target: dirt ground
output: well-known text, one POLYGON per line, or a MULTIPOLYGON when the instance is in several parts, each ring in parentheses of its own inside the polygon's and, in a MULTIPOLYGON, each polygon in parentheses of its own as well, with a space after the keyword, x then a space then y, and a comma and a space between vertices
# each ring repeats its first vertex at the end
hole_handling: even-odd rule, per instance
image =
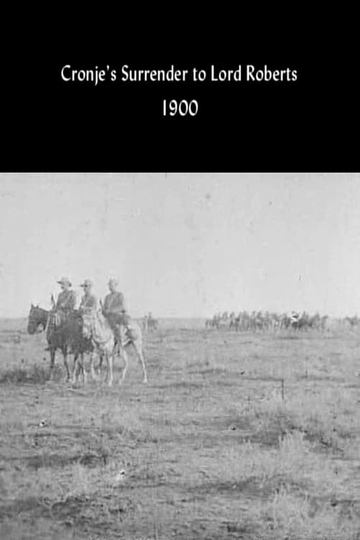
POLYGON ((57 357, 56 380, 47 382, 49 363, 43 334, 27 336, 24 322, 0 323, 0 539, 102 539, 258 539, 360 540, 360 366, 360 335, 354 332, 256 334, 209 330, 189 325, 161 325, 158 331, 144 337, 149 383, 144 386, 140 367, 131 353, 129 370, 123 387, 116 384, 121 372, 122 362, 117 359, 114 387, 90 380, 86 386, 65 383, 61 355, 57 357))

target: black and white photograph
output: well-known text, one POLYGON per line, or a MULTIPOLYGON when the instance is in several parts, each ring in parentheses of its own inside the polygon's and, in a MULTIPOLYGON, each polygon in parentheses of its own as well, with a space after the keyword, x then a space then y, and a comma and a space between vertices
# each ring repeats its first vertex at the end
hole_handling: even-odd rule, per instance
POLYGON ((358 540, 360 536, 360 212, 360 173, 352 172, 1 172, 0 181, 0 538, 11 540, 168 540, 172 539, 313 540, 358 540))

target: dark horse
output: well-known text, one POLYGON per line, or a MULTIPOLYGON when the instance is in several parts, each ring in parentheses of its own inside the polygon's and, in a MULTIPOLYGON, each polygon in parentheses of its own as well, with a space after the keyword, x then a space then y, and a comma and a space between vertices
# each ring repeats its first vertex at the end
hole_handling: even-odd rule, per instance
POLYGON ((50 378, 51 380, 54 366, 56 350, 61 350, 67 374, 67 381, 71 380, 67 356, 71 352, 74 356, 74 371, 79 354, 82 355, 86 352, 93 352, 94 349, 91 340, 83 337, 83 322, 81 314, 75 310, 71 312, 65 321, 61 322, 59 326, 55 325, 52 315, 54 314, 37 306, 31 305, 28 321, 27 331, 32 336, 35 332, 47 330, 46 336, 50 353, 50 378))
POLYGON ((149 331, 156 331, 158 327, 158 320, 151 317, 149 317, 147 323, 149 331))

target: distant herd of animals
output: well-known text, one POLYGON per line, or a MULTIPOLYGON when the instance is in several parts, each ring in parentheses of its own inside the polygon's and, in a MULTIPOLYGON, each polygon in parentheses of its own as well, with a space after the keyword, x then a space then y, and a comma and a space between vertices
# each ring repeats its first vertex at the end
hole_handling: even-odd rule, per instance
MULTIPOLYGON (((236 331, 260 332, 271 331, 279 331, 283 329, 304 330, 313 330, 324 331, 328 329, 330 319, 327 315, 321 316, 318 312, 314 315, 310 315, 304 311, 301 313, 293 311, 289 314, 264 311, 254 311, 252 312, 242 311, 238 313, 225 311, 216 313, 213 317, 205 320, 205 329, 218 329, 225 328, 236 331)), ((353 329, 360 326, 360 318, 356 315, 352 317, 346 317, 338 321, 340 325, 353 329)))

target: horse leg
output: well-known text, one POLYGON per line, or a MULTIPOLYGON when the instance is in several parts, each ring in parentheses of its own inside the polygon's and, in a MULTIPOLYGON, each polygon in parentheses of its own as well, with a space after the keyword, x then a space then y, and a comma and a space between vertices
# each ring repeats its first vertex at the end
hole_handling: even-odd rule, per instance
POLYGON ((137 356, 140 361, 142 367, 143 373, 143 383, 147 383, 148 381, 147 377, 147 373, 145 361, 142 349, 142 344, 135 341, 134 340, 133 345, 137 356))
POLYGON ((120 379, 118 384, 121 385, 125 378, 126 373, 128 368, 128 357, 126 352, 124 348, 120 346, 119 347, 119 354, 123 359, 125 363, 125 366, 122 372, 122 375, 120 379))
POLYGON ((80 371, 84 372, 83 363, 84 365, 84 356, 83 352, 79 353, 78 351, 75 355, 74 359, 74 363, 72 377, 72 383, 75 384, 77 383, 79 379, 79 375, 80 371))
POLYGON ((83 377, 83 381, 84 387, 87 383, 87 374, 85 366, 84 357, 84 355, 82 355, 82 367, 83 377))
POLYGON ((79 366, 78 366, 79 368, 77 374, 77 378, 78 380, 79 373, 81 370, 83 378, 83 383, 86 384, 86 373, 84 365, 84 354, 82 351, 80 354, 80 362, 78 362, 79 366))
MULTIPOLYGON (((102 366, 104 358, 104 353, 101 353, 99 356, 99 360, 98 373, 98 377, 101 378, 101 374, 102 366)), ((108 374, 107 372, 107 376, 108 378, 108 374)), ((108 365, 107 368, 108 370, 108 365)))
POLYGON ((50 371, 49 380, 51 381, 53 378, 53 370, 55 362, 55 357, 56 351, 54 348, 50 348, 50 371))
POLYGON ((64 364, 65 366, 67 375, 66 382, 70 381, 70 372, 68 363, 67 358, 67 350, 66 345, 62 350, 64 364))
POLYGON ((121 352, 120 348, 121 342, 117 340, 115 340, 113 349, 113 353, 114 359, 117 356, 121 357, 121 352))
POLYGON ((107 360, 108 370, 108 386, 112 386, 113 380, 113 359, 114 357, 113 352, 106 352, 105 355, 107 360))
POLYGON ((97 379, 94 368, 94 354, 92 351, 90 354, 90 369, 92 380, 96 380, 97 379))
POLYGON ((72 383, 75 384, 76 382, 78 366, 78 358, 79 354, 77 351, 74 355, 73 369, 72 374, 72 383))

